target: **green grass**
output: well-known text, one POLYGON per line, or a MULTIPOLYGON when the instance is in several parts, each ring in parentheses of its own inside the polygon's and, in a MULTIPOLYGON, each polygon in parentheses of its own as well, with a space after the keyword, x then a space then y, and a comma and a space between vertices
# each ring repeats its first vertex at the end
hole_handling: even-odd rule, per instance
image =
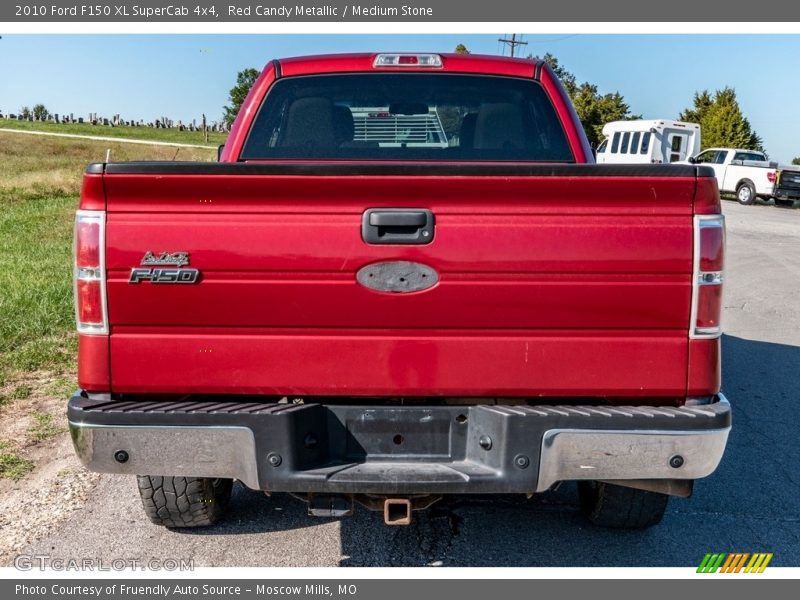
POLYGON ((88 123, 60 124, 45 122, 34 122, 0 119, 0 128, 4 128, 69 134, 88 135, 152 141, 207 145, 214 148, 224 143, 227 137, 227 133, 209 132, 209 139, 206 143, 202 132, 179 131, 178 129, 160 129, 136 126, 126 127, 128 126, 113 127, 101 125, 92 125, 88 123))
POLYGON ((5 442, 0 441, 0 478, 16 480, 20 479, 33 470, 34 464, 32 461, 22 458, 11 452, 5 452, 9 445, 5 442))
MULTIPOLYGON (((20 135, 0 131, 0 385, 15 384, 17 391, 31 373, 44 370, 62 378, 59 394, 68 384, 73 392, 77 339, 74 330, 71 251, 73 223, 83 171, 89 162, 102 161, 108 146, 116 160, 215 160, 215 150, 177 148, 20 135)), ((14 399, 17 392, 5 392, 5 403, 14 399)))
POLYGON ((76 379, 73 375, 65 376, 61 375, 48 384, 44 390, 45 394, 50 397, 67 398, 71 396, 76 390, 78 388, 76 379))
POLYGON ((71 252, 72 216, 75 206, 75 196, 61 193, 30 193, 0 190, 0 203, 5 209, 0 214, 0 315, 0 371, 7 372, 46 369, 60 370, 70 366, 76 350, 76 340, 73 334, 71 252))
POLYGON ((65 431, 65 429, 59 427, 54 424, 52 415, 44 412, 34 411, 31 415, 35 421, 34 425, 30 427, 29 432, 35 441, 43 441, 53 437, 65 431))
POLYGON ((24 384, 18 384, 9 395, 9 399, 14 400, 26 399, 30 397, 32 390, 31 386, 24 384))

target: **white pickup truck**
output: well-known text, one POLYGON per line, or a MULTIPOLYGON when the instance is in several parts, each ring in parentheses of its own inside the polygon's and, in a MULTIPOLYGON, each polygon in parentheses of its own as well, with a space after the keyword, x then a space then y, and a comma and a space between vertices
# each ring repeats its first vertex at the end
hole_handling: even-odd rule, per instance
POLYGON ((768 200, 773 197, 777 179, 778 165, 769 161, 766 155, 762 152, 744 149, 722 148, 709 148, 686 161, 693 164, 704 164, 713 168, 717 181, 719 189, 722 194, 734 194, 740 204, 753 204, 757 198, 768 200))

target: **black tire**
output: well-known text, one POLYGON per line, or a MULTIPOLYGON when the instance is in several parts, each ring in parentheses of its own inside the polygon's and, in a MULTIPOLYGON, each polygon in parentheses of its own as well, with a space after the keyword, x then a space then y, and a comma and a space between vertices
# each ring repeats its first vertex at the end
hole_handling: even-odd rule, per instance
POLYGON ((668 503, 669 495, 593 481, 579 481, 578 488, 582 511, 592 524, 603 527, 625 529, 643 529, 658 524, 663 518, 668 503))
POLYGON ((795 201, 793 200, 783 200, 775 199, 774 201, 776 206, 787 208, 794 208, 795 206, 795 201))
POLYGON ((750 205, 756 202, 757 195, 754 187, 751 182, 744 181, 739 184, 736 190, 736 198, 739 203, 743 205, 750 205))
POLYGON ((188 477, 137 476, 138 487, 144 510, 152 523, 170 528, 200 527, 212 525, 222 517, 228 505, 232 491, 232 480, 188 477))

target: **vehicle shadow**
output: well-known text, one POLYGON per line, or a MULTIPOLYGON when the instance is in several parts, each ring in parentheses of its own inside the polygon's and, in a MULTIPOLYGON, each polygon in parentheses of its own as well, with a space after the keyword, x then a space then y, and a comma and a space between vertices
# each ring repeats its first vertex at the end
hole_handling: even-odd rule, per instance
POLYGON ((308 516, 306 504, 288 494, 275 494, 268 496, 260 491, 252 490, 239 483, 235 482, 232 497, 224 518, 212 527, 173 529, 175 533, 200 536, 209 535, 213 536, 243 534, 283 532, 318 526, 322 523, 335 520, 308 516))
POLYGON ((696 566, 706 552, 747 551, 774 551, 773 565, 800 565, 800 510, 797 502, 798 478, 796 465, 800 463, 799 420, 796 403, 800 384, 800 347, 744 339, 726 335, 722 338, 724 390, 734 408, 734 424, 724 459, 713 476, 697 482, 692 499, 672 499, 662 524, 644 531, 605 530, 589 525, 579 512, 575 484, 563 484, 558 490, 526 500, 517 497, 465 498, 441 503, 427 513, 415 513, 413 523, 405 528, 384 526, 381 514, 362 510, 341 522, 342 566, 614 566, 696 566))

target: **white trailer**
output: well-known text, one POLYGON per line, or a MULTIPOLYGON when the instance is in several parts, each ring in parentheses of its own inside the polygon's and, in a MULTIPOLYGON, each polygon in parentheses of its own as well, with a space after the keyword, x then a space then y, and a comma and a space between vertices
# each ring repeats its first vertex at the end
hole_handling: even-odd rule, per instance
POLYGON ((596 158, 598 163, 618 164, 633 163, 669 163, 683 161, 700 152, 700 128, 699 124, 661 119, 650 120, 614 121, 605 125, 603 129, 604 140, 597 149, 596 158))

